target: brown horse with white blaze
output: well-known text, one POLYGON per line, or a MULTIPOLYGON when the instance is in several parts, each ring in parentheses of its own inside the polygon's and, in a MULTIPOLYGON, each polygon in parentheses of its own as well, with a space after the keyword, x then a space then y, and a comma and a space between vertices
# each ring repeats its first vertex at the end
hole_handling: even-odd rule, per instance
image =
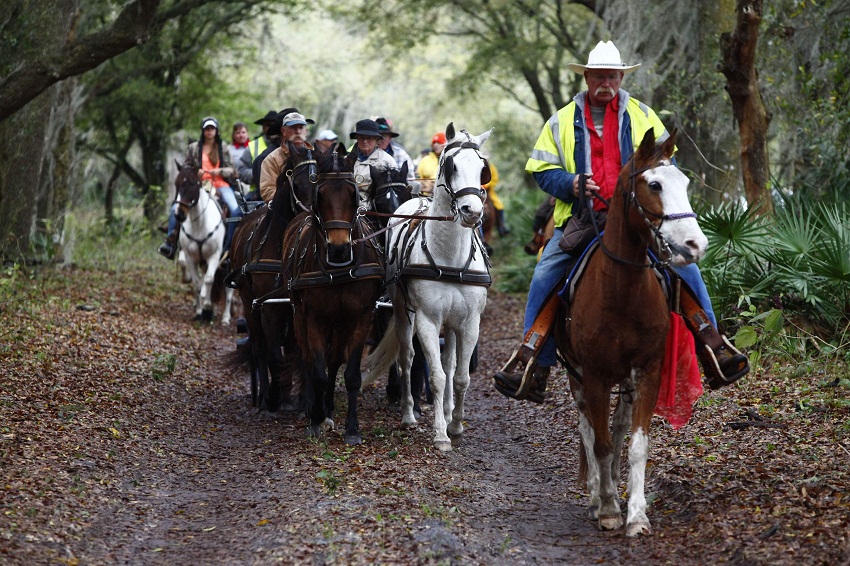
POLYGON ((601 529, 614 529, 623 526, 618 497, 620 458, 626 430, 631 427, 631 440, 629 448, 628 510, 625 522, 627 536, 651 533, 644 494, 645 472, 649 451, 649 431, 660 385, 670 313, 664 292, 647 258, 649 249, 664 261, 677 265, 698 261, 705 253, 708 241, 699 227, 687 197, 688 178, 672 163, 676 132, 658 147, 650 129, 631 159, 620 173, 600 247, 590 259, 575 292, 568 319, 562 312, 556 325, 559 350, 581 378, 570 376, 570 387, 579 411, 579 426, 582 444, 580 479, 587 478, 591 517, 598 520, 601 529), (612 418, 610 405, 613 386, 618 386, 620 396, 612 418))

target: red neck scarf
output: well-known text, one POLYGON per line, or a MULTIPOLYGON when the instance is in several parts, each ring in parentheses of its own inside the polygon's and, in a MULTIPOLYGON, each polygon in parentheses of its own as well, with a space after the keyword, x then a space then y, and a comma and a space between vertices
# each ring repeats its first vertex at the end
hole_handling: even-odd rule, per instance
POLYGON ((234 141, 232 145, 237 149, 241 148, 245 148, 249 147, 250 139, 246 139, 246 141, 245 142, 241 144, 234 141))
MULTIPOLYGON (((619 174, 622 168, 620 147, 618 136, 619 129, 618 110, 618 97, 616 97, 606 106, 603 124, 603 137, 598 135, 594 126, 589 100, 585 107, 585 119, 590 140, 591 154, 591 168, 593 172, 593 179, 600 188, 599 195, 609 201, 613 195, 619 174)), ((607 208, 601 200, 594 199, 594 210, 603 210, 607 208)))

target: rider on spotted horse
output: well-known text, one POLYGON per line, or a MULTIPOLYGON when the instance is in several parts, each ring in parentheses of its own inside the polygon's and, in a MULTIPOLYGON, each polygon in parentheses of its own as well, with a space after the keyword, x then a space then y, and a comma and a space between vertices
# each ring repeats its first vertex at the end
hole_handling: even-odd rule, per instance
MULTIPOLYGON (((201 136, 199 141, 192 142, 189 146, 184 164, 191 166, 206 189, 216 196, 222 210, 223 220, 228 217, 238 220, 226 223, 222 259, 228 251, 236 224, 243 214, 236 198, 236 194, 230 183, 236 181, 236 170, 233 165, 229 151, 225 150, 223 142, 219 134, 219 123, 214 117, 208 116, 201 121, 201 136)), ((177 202, 171 206, 168 224, 168 235, 158 252, 169 259, 173 259, 176 253, 176 246, 179 233, 176 215, 177 202)))
MULTIPOLYGON (((549 373, 556 360, 555 338, 551 334, 560 300, 557 292, 578 256, 577 252, 567 253, 559 245, 568 221, 578 206, 580 191, 589 196, 611 197, 623 164, 631 157, 635 146, 649 129, 653 129, 657 143, 670 136, 653 110, 630 96, 620 85, 624 74, 640 66, 623 64, 618 50, 611 41, 600 43, 590 52, 587 65, 570 64, 569 69, 584 75, 588 88, 550 118, 539 136, 526 167, 543 190, 557 199, 554 212, 556 229, 536 266, 529 291, 525 315, 523 343, 503 368, 494 375, 494 387, 505 396, 543 403, 549 373)), ((674 269, 681 282, 680 309, 687 326, 695 338, 697 355, 712 390, 733 383, 749 372, 748 359, 719 332, 706 288, 696 263, 674 269)), ((595 211, 605 207, 600 199, 593 199, 595 211)))

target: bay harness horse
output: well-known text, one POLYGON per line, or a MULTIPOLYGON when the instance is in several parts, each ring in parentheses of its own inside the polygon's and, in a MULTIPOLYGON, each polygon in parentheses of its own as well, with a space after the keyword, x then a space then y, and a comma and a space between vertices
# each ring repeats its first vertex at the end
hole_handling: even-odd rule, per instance
POLYGON ((222 209, 216 200, 204 188, 193 167, 178 164, 178 173, 175 181, 177 210, 176 217, 180 224, 179 233, 179 242, 185 258, 185 269, 197 294, 195 305, 196 319, 211 323, 213 316, 213 301, 221 295, 225 296, 225 304, 221 320, 222 325, 229 325, 231 317, 231 309, 233 290, 223 286, 221 276, 217 280, 216 275, 220 265, 225 232, 225 227, 222 209), (203 277, 198 273, 203 269, 203 277))
POLYGON ((361 443, 357 403, 362 381, 360 365, 362 354, 371 324, 372 313, 383 285, 384 270, 381 252, 373 238, 368 237, 373 231, 365 217, 353 172, 356 149, 348 157, 344 145, 316 154, 318 178, 311 212, 302 213, 291 222, 285 233, 282 258, 284 275, 290 294, 297 340, 303 357, 302 374, 305 406, 308 419, 307 436, 317 437, 333 426, 335 382, 338 370, 345 363, 345 384, 348 402, 344 439, 349 446, 361 443))
POLYGON ((602 529, 616 529, 623 525, 618 496, 620 457, 627 429, 632 429, 629 450, 628 503, 625 523, 627 536, 650 534, 651 528, 646 512, 645 473, 649 453, 650 425, 659 390, 670 318, 667 300, 647 255, 649 249, 665 263, 680 265, 698 261, 706 251, 707 239, 699 227, 687 197, 688 178, 672 163, 676 132, 656 148, 653 130, 649 130, 634 155, 621 171, 609 208, 607 222, 599 247, 589 260, 574 293, 568 316, 562 308, 555 325, 558 347, 570 372, 570 388, 578 409, 581 444, 579 480, 586 478, 590 499, 589 513, 602 529), (611 415, 611 394, 615 385, 620 389, 616 408, 611 415))
POLYGON ((400 215, 416 215, 422 218, 407 221, 388 230, 387 277, 394 313, 392 327, 367 361, 372 373, 383 373, 398 359, 402 375, 402 421, 406 426, 415 424, 410 378, 414 355, 413 338, 418 338, 430 369, 430 383, 434 399, 434 444, 441 451, 452 450, 450 435, 457 439, 463 434, 464 397, 469 384, 469 365, 479 334, 480 317, 486 305, 487 288, 490 284, 489 261, 479 234, 486 192, 481 186, 489 181, 490 168, 480 152, 491 131, 474 136, 449 124, 446 130, 448 141, 440 157, 439 168, 432 201, 423 198, 411 199, 395 212, 400 215), (445 328, 445 346, 440 359, 440 329, 445 328))
POLYGON ((243 304, 248 333, 247 344, 239 348, 231 360, 231 368, 248 364, 251 375, 252 404, 256 407, 276 413, 282 406, 286 410, 296 409, 300 403, 293 395, 293 375, 300 371, 299 362, 300 356, 295 343, 288 294, 282 271, 283 238, 287 225, 300 213, 311 210, 318 176, 313 150, 305 146, 299 150, 289 141, 289 155, 278 178, 275 196, 268 206, 259 207, 245 216, 235 232, 231 249, 231 262, 233 270, 228 277, 228 284, 238 289, 243 304))

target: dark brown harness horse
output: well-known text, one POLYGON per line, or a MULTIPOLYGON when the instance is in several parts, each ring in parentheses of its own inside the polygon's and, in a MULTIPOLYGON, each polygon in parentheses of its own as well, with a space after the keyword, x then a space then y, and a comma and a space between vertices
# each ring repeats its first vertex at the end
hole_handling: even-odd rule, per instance
POLYGON ((362 383, 360 365, 363 350, 369 331, 373 309, 383 284, 384 268, 381 254, 373 239, 363 238, 374 231, 363 215, 353 171, 355 152, 347 159, 344 146, 340 145, 334 150, 316 154, 319 175, 312 212, 299 215, 286 230, 283 249, 284 275, 290 289, 297 340, 303 356, 304 397, 309 421, 307 432, 308 436, 318 436, 327 428, 333 428, 334 394, 337 371, 346 362, 345 381, 348 398, 348 409, 344 438, 348 445, 362 442, 357 411, 357 399, 362 383))
POLYGON ((600 249, 591 257, 574 297, 569 318, 565 320, 562 312, 556 324, 559 349, 580 378, 570 376, 570 386, 579 411, 579 426, 582 442, 580 478, 587 477, 591 515, 602 529, 615 529, 623 525, 618 498, 620 459, 625 433, 630 427, 632 432, 629 450, 628 511, 626 521, 626 535, 632 536, 651 533, 644 494, 645 469, 649 451, 649 431, 659 389, 670 315, 665 295, 647 259, 647 252, 650 248, 663 260, 681 264, 697 261, 704 254, 707 242, 698 225, 687 198, 687 177, 671 162, 675 141, 675 132, 658 149, 650 129, 633 157, 621 172, 611 203, 600 249), (611 395, 615 386, 619 387, 619 398, 609 430, 611 395))
POLYGON ((269 206, 256 209, 244 217, 234 234, 231 256, 234 269, 228 278, 232 286, 238 289, 243 304, 248 331, 248 343, 237 351, 233 365, 248 363, 251 373, 253 405, 276 413, 283 401, 289 403, 293 385, 292 377, 297 371, 299 356, 294 340, 294 331, 292 327, 292 312, 287 299, 288 293, 283 279, 281 261, 283 236, 287 225, 297 214, 311 209, 317 180, 316 162, 310 148, 297 149, 289 142, 289 156, 277 181, 277 191, 269 206), (281 350, 282 345, 286 353, 286 360, 281 350))

